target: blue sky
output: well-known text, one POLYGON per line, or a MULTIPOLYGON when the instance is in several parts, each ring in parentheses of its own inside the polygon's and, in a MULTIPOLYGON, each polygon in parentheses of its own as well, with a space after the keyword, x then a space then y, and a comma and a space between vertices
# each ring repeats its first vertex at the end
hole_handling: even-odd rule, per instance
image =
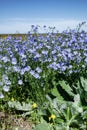
POLYGON ((17 31, 21 33, 26 33, 30 30, 30 26, 34 24, 35 25, 40 25, 41 27, 45 25, 48 27, 49 26, 53 27, 54 26, 60 31, 67 29, 68 27, 73 28, 74 28, 80 23, 84 21, 87 21, 87 0, 0 0, 0 33, 16 33, 17 31))

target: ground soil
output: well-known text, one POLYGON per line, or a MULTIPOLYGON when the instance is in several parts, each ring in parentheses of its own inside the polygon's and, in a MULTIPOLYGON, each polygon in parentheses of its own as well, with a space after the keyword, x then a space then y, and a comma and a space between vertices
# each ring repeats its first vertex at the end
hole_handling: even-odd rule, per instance
POLYGON ((23 117, 18 117, 12 114, 4 113, 5 112, 0 112, 0 130, 33 130, 33 123, 32 123, 27 120, 22 118, 23 117))

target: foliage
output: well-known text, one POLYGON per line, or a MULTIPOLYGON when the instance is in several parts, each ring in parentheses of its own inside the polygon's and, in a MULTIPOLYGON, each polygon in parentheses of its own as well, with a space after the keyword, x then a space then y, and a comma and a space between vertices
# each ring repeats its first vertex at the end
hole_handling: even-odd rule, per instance
MULTIPOLYGON (((87 111, 86 109, 87 107, 83 106, 81 96, 83 95, 80 95, 81 91, 76 94, 73 94, 73 101, 66 101, 62 98, 60 96, 58 93, 58 91, 55 87, 54 90, 53 89, 52 94, 56 97, 53 99, 48 95, 46 95, 46 97, 47 101, 43 103, 43 106, 38 106, 38 108, 36 109, 32 109, 31 105, 28 103, 29 104, 22 103, 22 105, 18 102, 9 102, 9 107, 16 108, 16 109, 21 111, 25 111, 26 112, 21 115, 25 116, 29 115, 37 121, 37 117, 38 117, 38 124, 39 122, 42 124, 37 125, 35 128, 35 130, 38 129, 38 130, 42 128, 45 130, 44 128, 47 123, 48 123, 48 127, 53 130, 56 129, 63 129, 67 130, 71 129, 74 130, 75 128, 77 129, 86 130, 87 126, 86 125, 87 116, 86 115, 87 111), (52 127, 51 125, 52 122, 52 127), (36 117, 34 117, 35 115, 36 117), (44 127, 43 126, 44 124, 44 127)), ((84 81, 82 77, 81 76, 81 80, 83 84, 85 81, 85 78, 84 81)), ((80 90, 78 89, 82 86, 80 84, 76 90, 80 90)), ((65 83, 66 87, 70 87, 68 86, 70 85, 66 84, 65 83)), ((85 83, 83 86, 83 88, 85 88, 85 83)), ((64 86, 64 82, 63 80, 63 84, 64 86)), ((83 99, 85 96, 84 94, 83 99)), ((71 95, 71 90, 70 93, 71 95)))
POLYGON ((6 110, 18 112, 21 116, 25 117, 29 117, 29 120, 33 121, 35 125, 33 129, 36 130, 42 129, 45 130, 85 130, 87 129, 87 75, 87 34, 84 30, 80 31, 80 27, 84 24, 79 24, 78 30, 66 30, 61 33, 63 34, 58 35, 54 28, 50 28, 45 34, 38 34, 38 26, 32 25, 31 31, 25 38, 8 36, 8 37, 0 39, 0 105, 0 111, 6 111, 6 110))
POLYGON ((51 130, 51 128, 49 124, 47 123, 42 123, 38 125, 33 129, 36 130, 42 130, 40 129, 45 130, 51 130))

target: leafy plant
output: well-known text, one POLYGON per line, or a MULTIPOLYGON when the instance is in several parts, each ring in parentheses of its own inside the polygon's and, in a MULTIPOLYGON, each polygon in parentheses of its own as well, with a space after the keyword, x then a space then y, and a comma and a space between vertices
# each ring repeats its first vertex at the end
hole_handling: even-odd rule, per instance
POLYGON ((35 130, 43 129, 62 130, 86 130, 87 128, 87 70, 87 32, 83 31, 79 31, 81 26, 84 25, 84 21, 83 23, 79 25, 77 30, 68 30, 64 31, 60 34, 55 33, 54 28, 49 27, 47 34, 39 34, 38 31, 39 26, 32 25, 31 32, 33 33, 28 33, 27 37, 23 40, 22 38, 13 38, 11 35, 4 39, 0 39, 0 78, 0 111, 5 110, 9 107, 16 112, 18 111, 23 117, 29 117, 30 121, 31 119, 35 125, 35 130))
POLYGON ((51 124, 49 124, 45 122, 45 123, 38 124, 33 130, 52 130, 51 126, 49 125, 51 124))

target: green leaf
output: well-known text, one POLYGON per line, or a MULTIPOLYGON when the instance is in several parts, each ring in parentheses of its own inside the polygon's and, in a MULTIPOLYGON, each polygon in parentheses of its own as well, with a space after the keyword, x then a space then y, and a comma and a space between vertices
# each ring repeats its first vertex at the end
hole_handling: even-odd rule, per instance
POLYGON ((68 122, 70 118, 70 109, 71 108, 67 107, 67 111, 66 118, 68 122))
POLYGON ((47 123, 42 123, 38 125, 33 129, 36 130, 50 130, 50 125, 47 123))
POLYGON ((87 79, 84 79, 83 77, 79 78, 81 79, 81 82, 82 86, 87 93, 87 79))
POLYGON ((68 84, 63 80, 61 81, 59 81, 59 85, 71 96, 74 96, 74 92, 73 94, 72 89, 69 85, 70 84, 68 84))
POLYGON ((51 90, 51 94, 54 96, 58 97, 59 100, 64 100, 62 96, 60 94, 56 87, 55 87, 51 90))
POLYGON ((83 119, 86 119, 87 121, 87 110, 82 113, 83 119))
POLYGON ((24 111, 30 111, 32 108, 31 104, 28 103, 28 104, 24 102, 21 103, 17 101, 11 102, 10 100, 8 103, 9 107, 14 108, 17 110, 24 111))
POLYGON ((28 111, 30 112, 24 112, 22 115, 22 117, 25 117, 31 114, 32 113, 34 112, 32 111, 28 111))

